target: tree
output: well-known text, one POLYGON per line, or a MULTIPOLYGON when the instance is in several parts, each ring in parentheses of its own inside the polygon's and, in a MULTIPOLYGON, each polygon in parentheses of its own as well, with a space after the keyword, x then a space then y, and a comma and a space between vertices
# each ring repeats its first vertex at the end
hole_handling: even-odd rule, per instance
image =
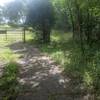
POLYGON ((9 22, 7 23, 15 24, 19 24, 21 20, 20 20, 22 17, 22 11, 23 7, 21 2, 20 1, 20 0, 16 1, 13 1, 9 3, 6 4, 4 8, 4 15, 5 19, 9 22))
POLYGON ((1 5, 0 8, 0 23, 1 25, 4 21, 3 11, 3 7, 1 5))
MULTIPOLYGON (((54 4, 57 14, 57 16, 61 15, 60 16, 64 15, 64 17, 61 17, 67 21, 65 21, 63 22, 61 18, 60 20, 64 23, 70 22, 68 23, 72 25, 71 27, 73 32, 73 39, 79 43, 80 43, 80 47, 83 53, 84 53, 85 45, 87 45, 91 47, 93 43, 100 41, 100 1, 96 0, 52 0, 52 1, 55 5, 54 4)), ((56 23, 57 25, 60 23, 56 23)), ((60 22, 61 27, 62 26, 60 22)), ((66 23, 65 25, 67 26, 66 23)))
POLYGON ((69 19, 68 10, 66 4, 64 0, 52 0, 54 8, 55 8, 55 13, 56 19, 55 28, 58 30, 67 31, 71 31, 71 24, 69 19))
POLYGON ((54 23, 54 14, 53 7, 50 1, 48 0, 35 0, 37 1, 33 0, 29 3, 29 8, 27 17, 26 24, 30 26, 36 30, 37 31, 39 31, 39 33, 43 42, 45 43, 49 43, 50 41, 50 33, 54 23))
POLYGON ((98 41, 99 39, 99 34, 98 34, 100 31, 99 32, 100 20, 100 1, 96 0, 62 0, 63 3, 64 1, 64 5, 65 3, 68 10, 66 10, 66 12, 69 11, 68 13, 70 17, 70 22, 72 23, 73 33, 73 38, 76 40, 80 40, 80 42, 87 42, 88 45, 91 45, 95 40, 98 41))

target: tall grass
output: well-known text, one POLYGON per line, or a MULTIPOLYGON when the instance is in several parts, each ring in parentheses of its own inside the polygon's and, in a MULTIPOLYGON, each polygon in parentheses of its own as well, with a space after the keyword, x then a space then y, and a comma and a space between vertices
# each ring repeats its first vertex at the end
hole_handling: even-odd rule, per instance
POLYGON ((52 39, 52 41, 50 45, 40 45, 40 48, 42 52, 49 54, 50 58, 51 57, 57 62, 64 67, 66 74, 75 81, 79 80, 79 83, 76 85, 81 84, 87 92, 87 94, 89 93, 92 94, 90 95, 95 94, 95 98, 98 100, 100 99, 99 96, 100 98, 100 48, 97 47, 100 47, 95 44, 92 48, 91 48, 86 45, 85 46, 85 55, 82 55, 82 53, 80 47, 78 43, 77 44, 73 41, 71 37, 73 35, 70 33, 60 33, 56 31, 57 32, 53 32, 51 37, 52 39))
POLYGON ((0 92, 1 94, 0 95, 2 100, 15 100, 18 92, 18 87, 19 89, 17 80, 18 68, 19 67, 15 62, 11 62, 5 66, 3 74, 1 78, 0 79, 0 92))

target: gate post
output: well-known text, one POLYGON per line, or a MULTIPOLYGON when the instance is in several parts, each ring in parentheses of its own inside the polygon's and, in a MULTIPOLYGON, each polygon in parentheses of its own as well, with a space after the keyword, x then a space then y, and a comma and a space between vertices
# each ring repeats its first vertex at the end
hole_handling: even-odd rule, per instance
POLYGON ((23 42, 25 43, 26 42, 26 38, 25 27, 23 29, 23 42))

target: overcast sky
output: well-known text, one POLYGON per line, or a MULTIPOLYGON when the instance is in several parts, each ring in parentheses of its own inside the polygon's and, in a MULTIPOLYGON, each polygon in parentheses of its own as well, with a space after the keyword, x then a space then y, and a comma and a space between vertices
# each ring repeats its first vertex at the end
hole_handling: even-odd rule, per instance
POLYGON ((12 0, 0 0, 0 5, 3 5, 9 2, 14 1, 12 0))

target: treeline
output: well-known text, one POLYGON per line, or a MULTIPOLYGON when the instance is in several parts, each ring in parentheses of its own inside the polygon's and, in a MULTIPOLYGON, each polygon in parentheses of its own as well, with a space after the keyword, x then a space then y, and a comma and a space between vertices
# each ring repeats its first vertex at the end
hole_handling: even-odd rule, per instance
POLYGON ((2 7, 0 7, 1 8, 0 13, 0 22, 3 23, 3 22, 11 24, 23 24, 34 28, 40 34, 41 34, 39 38, 43 38, 41 39, 45 41, 43 42, 50 42, 50 33, 53 27, 54 28, 58 30, 68 31, 72 31, 73 33, 73 38, 76 40, 80 40, 81 44, 85 41, 88 45, 92 45, 92 43, 98 41, 100 38, 100 34, 99 36, 100 30, 100 1, 96 0, 36 0, 20 0, 16 1, 16 0, 9 3, 2 7))

